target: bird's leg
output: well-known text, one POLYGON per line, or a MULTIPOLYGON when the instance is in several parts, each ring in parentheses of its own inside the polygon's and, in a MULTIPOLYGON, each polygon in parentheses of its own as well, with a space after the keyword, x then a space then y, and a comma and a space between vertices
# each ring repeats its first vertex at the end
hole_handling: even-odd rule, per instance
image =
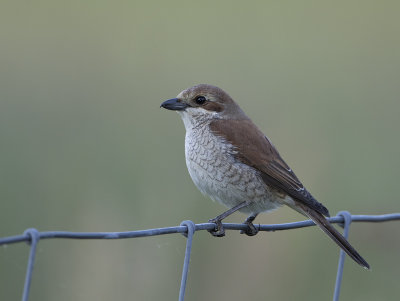
POLYGON ((225 231, 222 224, 222 220, 224 219, 238 210, 248 205, 249 204, 245 201, 241 203, 226 211, 214 218, 209 220, 210 223, 215 223, 216 225, 215 229, 213 230, 208 230, 212 235, 217 237, 221 237, 225 236, 225 231))
POLYGON ((252 214, 245 220, 244 224, 247 224, 248 228, 245 230, 241 230, 240 232, 241 234, 245 234, 249 236, 253 236, 257 234, 259 231, 254 225, 252 222, 254 221, 258 214, 252 214))

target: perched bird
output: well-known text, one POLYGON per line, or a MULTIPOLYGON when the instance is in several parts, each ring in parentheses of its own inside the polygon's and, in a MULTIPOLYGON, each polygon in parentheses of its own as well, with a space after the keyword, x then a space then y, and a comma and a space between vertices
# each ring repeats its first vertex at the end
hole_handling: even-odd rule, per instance
POLYGON ((330 224, 324 216, 329 217, 328 209, 314 198, 305 188, 291 169, 285 162, 269 139, 257 127, 226 92, 216 86, 201 84, 182 91, 177 97, 166 101, 161 104, 162 108, 178 111, 186 127, 185 148, 186 164, 190 175, 194 183, 201 192, 230 209, 210 221, 216 224, 215 230, 209 232, 213 235, 218 237, 226 235, 221 221, 236 211, 240 211, 249 215, 245 222, 249 226, 244 233, 251 236, 257 234, 258 230, 252 223, 259 213, 269 211, 282 205, 286 205, 311 219, 336 243, 354 260, 363 267, 369 268, 368 264, 340 233, 330 224))

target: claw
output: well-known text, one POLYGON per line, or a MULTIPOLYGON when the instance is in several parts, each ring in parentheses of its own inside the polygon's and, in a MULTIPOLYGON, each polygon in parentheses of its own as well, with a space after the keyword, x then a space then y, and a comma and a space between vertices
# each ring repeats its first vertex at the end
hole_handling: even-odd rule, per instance
POLYGON ((259 231, 254 225, 252 222, 246 221, 245 220, 245 224, 249 227, 245 230, 241 230, 240 233, 241 234, 245 234, 249 236, 255 236, 259 231))
POLYGON ((254 225, 252 222, 254 221, 257 215, 258 214, 252 214, 245 220, 244 225, 245 223, 248 227, 247 229, 243 230, 240 231, 241 234, 245 234, 249 236, 253 236, 257 234, 259 231, 254 225))
POLYGON ((221 237, 225 236, 225 232, 224 228, 222 224, 222 221, 217 219, 210 219, 209 222, 211 223, 215 223, 216 226, 214 230, 208 230, 208 231, 212 236, 217 237, 221 237))

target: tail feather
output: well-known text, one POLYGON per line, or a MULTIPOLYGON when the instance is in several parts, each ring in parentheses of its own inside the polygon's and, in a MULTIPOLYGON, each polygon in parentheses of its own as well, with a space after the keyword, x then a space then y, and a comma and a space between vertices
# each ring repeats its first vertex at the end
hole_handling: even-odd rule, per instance
POLYGON ((293 208, 296 210, 310 218, 317 225, 342 249, 356 262, 360 265, 367 269, 371 268, 366 261, 350 244, 325 218, 322 214, 298 202, 295 203, 297 208, 293 208))

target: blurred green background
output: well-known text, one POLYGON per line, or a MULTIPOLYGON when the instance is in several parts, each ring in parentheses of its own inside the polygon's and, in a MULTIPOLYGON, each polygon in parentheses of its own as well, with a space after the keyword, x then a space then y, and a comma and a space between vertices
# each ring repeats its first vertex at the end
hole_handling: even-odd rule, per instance
MULTIPOLYGON (((188 218, 200 224, 226 209, 203 197, 191 182, 184 162, 184 128, 178 114, 158 108, 160 103, 193 84, 208 83, 224 88, 271 139, 308 189, 335 214, 342 209, 357 214, 379 214, 399 211, 398 196, 400 105, 400 5, 398 1, 118 1, 4 1, 0 5, 0 200, 0 237, 19 234, 29 227, 46 230, 95 231, 124 231, 177 225, 188 218)), ((284 232, 261 233, 255 237, 246 237, 231 231, 225 238, 217 239, 203 231, 196 234, 187 289, 187 300, 328 300, 332 297, 339 249, 315 227, 284 232)), ((30 300, 177 300, 185 245, 183 235, 166 236, 116 241, 45 240, 39 243, 30 300)), ((400 235, 398 221, 384 224, 353 224, 349 239, 373 267, 369 273, 347 259, 341 300, 398 300, 400 235)), ((17 300, 21 298, 28 251, 26 243, 0 247, 0 300, 17 300)), ((257 218, 259 223, 279 223, 304 219, 289 209, 283 208, 257 218)), ((240 223, 246 216, 236 213, 227 221, 240 223)))

